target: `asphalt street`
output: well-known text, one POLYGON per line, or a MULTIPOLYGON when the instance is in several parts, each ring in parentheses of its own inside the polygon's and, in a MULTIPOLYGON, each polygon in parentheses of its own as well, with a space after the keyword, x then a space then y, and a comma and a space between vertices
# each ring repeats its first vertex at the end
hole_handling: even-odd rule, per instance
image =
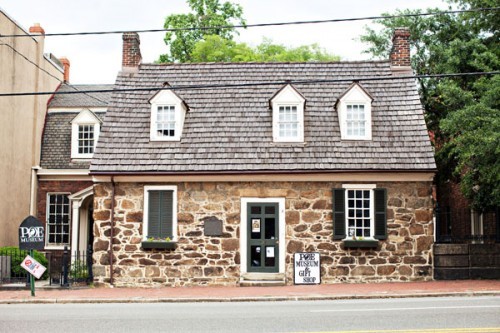
POLYGON ((0 332, 200 332, 336 332, 343 331, 372 332, 392 332, 396 330, 407 330, 413 332, 500 332, 500 297, 429 297, 419 298, 321 301, 193 303, 94 304, 8 304, 0 305, 0 332))

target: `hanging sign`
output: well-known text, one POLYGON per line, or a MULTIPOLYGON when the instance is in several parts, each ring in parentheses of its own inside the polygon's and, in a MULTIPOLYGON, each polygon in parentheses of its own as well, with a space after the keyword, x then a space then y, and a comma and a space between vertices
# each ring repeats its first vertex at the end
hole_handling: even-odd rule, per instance
POLYGON ((294 253, 294 284, 320 284, 320 273, 321 269, 320 260, 320 256, 319 252, 310 252, 306 253, 294 253))
POLYGON ((43 250, 45 243, 45 229, 43 224, 39 220, 32 216, 28 216, 21 224, 19 228, 19 248, 22 250, 29 250, 33 249, 38 250, 43 250))
POLYGON ((42 276, 46 269, 43 265, 38 262, 33 258, 31 256, 27 255, 20 265, 22 267, 38 279, 42 276))

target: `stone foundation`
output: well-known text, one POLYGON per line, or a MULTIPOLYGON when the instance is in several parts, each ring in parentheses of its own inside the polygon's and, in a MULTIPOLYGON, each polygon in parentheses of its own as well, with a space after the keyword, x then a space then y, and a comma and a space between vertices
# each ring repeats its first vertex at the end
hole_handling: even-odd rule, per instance
MULTIPOLYGON (((293 253, 303 251, 321 253, 321 283, 358 282, 411 281, 432 279, 432 255, 433 233, 431 187, 431 182, 402 182, 378 183, 376 187, 385 187, 388 192, 388 240, 380 241, 377 249, 345 249, 341 241, 333 241, 332 200, 332 188, 340 188, 343 183, 325 182, 267 182, 255 183, 245 182, 207 183, 174 183, 178 188, 178 247, 173 250, 141 250, 144 187, 147 183, 117 183, 115 190, 115 236, 113 242, 113 280, 115 286, 135 286, 238 285, 240 277, 240 201, 242 197, 285 197, 286 243, 286 284, 293 284, 293 253), (223 221, 223 235, 218 237, 204 236, 203 221, 208 217, 215 217, 223 221)), ((111 183, 103 183, 94 185, 94 236, 94 275, 96 285, 107 285, 110 281, 110 245, 111 183)))

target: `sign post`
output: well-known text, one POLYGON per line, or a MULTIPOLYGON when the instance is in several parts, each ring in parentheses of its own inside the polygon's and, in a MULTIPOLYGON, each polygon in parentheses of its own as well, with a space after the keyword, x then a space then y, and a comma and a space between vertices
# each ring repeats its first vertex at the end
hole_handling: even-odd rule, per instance
POLYGON ((303 252, 299 253, 294 253, 294 284, 321 284, 321 274, 320 253, 316 252, 303 252))
POLYGON ((43 250, 45 243, 45 229, 43 224, 39 220, 32 216, 28 216, 21 224, 19 228, 19 250, 29 250, 29 256, 26 257, 20 265, 30 273, 30 282, 31 296, 35 296, 35 282, 34 277, 40 278, 46 268, 35 260, 33 259, 34 255, 33 250, 43 250))

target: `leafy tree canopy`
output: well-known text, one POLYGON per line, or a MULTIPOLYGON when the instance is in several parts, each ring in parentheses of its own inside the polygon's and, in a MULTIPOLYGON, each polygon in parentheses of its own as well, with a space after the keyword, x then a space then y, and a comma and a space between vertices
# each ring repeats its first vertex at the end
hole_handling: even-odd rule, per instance
MULTIPOLYGON (((459 181, 463 193, 470 201, 473 208, 480 210, 500 206, 500 112, 499 106, 500 82, 498 75, 492 76, 467 76, 444 79, 421 79, 419 83, 428 127, 435 134, 436 158, 438 165, 438 181, 445 181, 454 177, 459 181)), ((390 41, 395 27, 408 27, 411 33, 412 65, 418 74, 429 74, 498 71, 500 67, 500 53, 499 34, 500 14, 497 10, 479 12, 418 17, 386 18, 376 21, 384 26, 380 32, 368 27, 360 40, 368 44, 366 52, 377 58, 387 58, 391 47, 390 41)), ((449 0, 448 2, 462 9, 494 7, 498 5, 497 0, 449 0)), ((395 14, 421 13, 419 10, 402 10, 395 14)), ((439 9, 430 9, 431 13, 439 9)))
POLYGON ((196 62, 294 62, 321 61, 337 61, 341 58, 329 53, 323 49, 317 44, 307 45, 296 47, 289 47, 279 44, 275 44, 269 39, 264 38, 263 42, 255 47, 251 47, 244 43, 237 43, 232 40, 225 39, 217 35, 206 35, 204 39, 195 44, 192 55, 191 61, 196 62))
POLYGON ((186 14, 173 14, 168 16, 165 20, 164 29, 183 28, 195 28, 188 30, 179 30, 166 33, 164 40, 169 49, 169 53, 160 56, 159 62, 187 62, 192 61, 191 55, 194 47, 197 42, 203 39, 203 35, 216 35, 228 40, 232 40, 236 30, 230 26, 235 24, 244 25, 246 21, 242 18, 243 12, 242 6, 228 2, 220 3, 219 0, 186 0, 192 11, 193 12, 186 14), (203 29, 198 29, 210 27, 223 27, 225 28, 203 29))

